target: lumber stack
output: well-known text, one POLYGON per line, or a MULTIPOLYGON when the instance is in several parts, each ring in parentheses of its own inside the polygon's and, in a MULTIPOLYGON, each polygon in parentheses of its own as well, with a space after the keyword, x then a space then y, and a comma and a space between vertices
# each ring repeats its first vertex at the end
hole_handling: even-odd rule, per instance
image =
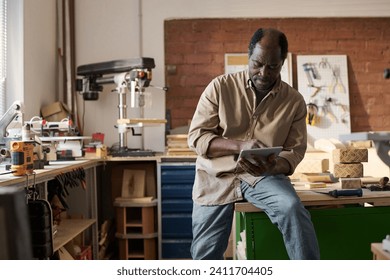
POLYGON ((196 153, 190 149, 187 142, 188 138, 188 134, 174 134, 172 135, 167 135, 167 155, 185 156, 188 155, 196 155, 196 153))

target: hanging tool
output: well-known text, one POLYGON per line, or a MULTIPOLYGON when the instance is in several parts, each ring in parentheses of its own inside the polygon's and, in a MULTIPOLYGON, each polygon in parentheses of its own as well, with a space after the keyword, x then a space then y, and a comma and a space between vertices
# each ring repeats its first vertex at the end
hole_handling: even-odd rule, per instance
POLYGON ((361 188, 357 189, 351 189, 333 190, 328 192, 324 192, 314 191, 317 193, 326 194, 336 198, 343 196, 356 196, 361 197, 363 196, 363 192, 361 188))
POLYGON ((319 68, 325 69, 330 68, 331 68, 331 66, 326 57, 323 57, 319 63, 319 68))
POLYGON ((319 86, 309 85, 307 86, 315 89, 315 90, 311 95, 310 97, 312 98, 316 96, 321 90, 324 86, 319 86))
POLYGON ((330 104, 331 105, 333 101, 333 99, 331 98, 325 98, 325 102, 321 108, 322 108, 322 115, 325 117, 329 118, 332 123, 337 123, 338 121, 334 113, 332 112, 330 104))
POLYGON ((318 124, 317 123, 319 122, 318 111, 318 106, 314 103, 308 103, 307 106, 307 110, 306 123, 313 126, 318 124))
POLYGON ((341 80, 340 71, 340 67, 336 65, 332 69, 332 75, 333 79, 331 84, 330 87, 330 92, 333 93, 346 93, 346 89, 341 80))
POLYGON ((311 63, 305 63, 302 65, 305 73, 307 77, 308 82, 308 86, 311 87, 315 86, 314 85, 312 78, 311 74, 312 76, 313 74, 313 78, 316 78, 315 73, 312 68, 311 63))

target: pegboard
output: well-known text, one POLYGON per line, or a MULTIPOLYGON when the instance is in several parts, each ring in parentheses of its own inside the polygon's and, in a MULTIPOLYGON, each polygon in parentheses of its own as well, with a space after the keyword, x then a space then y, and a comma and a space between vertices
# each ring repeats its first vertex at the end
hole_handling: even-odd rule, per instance
POLYGON ((304 96, 308 110, 308 114, 306 119, 308 134, 308 144, 314 147, 314 141, 323 138, 334 138, 338 139, 340 135, 351 133, 348 77, 347 59, 347 55, 297 55, 297 70, 298 90, 304 96))

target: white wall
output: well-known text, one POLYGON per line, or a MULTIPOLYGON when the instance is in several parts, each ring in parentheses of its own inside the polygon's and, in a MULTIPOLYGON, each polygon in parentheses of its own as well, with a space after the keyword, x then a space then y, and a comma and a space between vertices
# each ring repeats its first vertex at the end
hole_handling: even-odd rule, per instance
POLYGON ((25 121, 29 120, 34 116, 39 116, 41 106, 49 104, 57 100, 56 87, 56 57, 57 53, 56 46, 56 0, 25 0, 24 5, 24 89, 25 121))
MULTIPOLYGON (((75 1, 76 41, 76 66, 93 63, 122 59, 127 59, 141 56, 138 8, 138 0, 85 0, 81 1, 75 1)), ((111 92, 115 85, 105 85, 104 90, 99 96, 99 101, 85 101, 84 134, 89 135, 95 132, 101 132, 105 134, 105 142, 109 147, 118 141, 118 132, 114 126, 118 118, 118 94, 111 92)), ((130 132, 128 135, 128 146, 132 148, 140 148, 142 138, 138 137, 132 137, 130 132)), ((136 117, 139 111, 135 110, 128 110, 128 117, 136 117)), ((79 97, 79 104, 84 103, 79 97)))
POLYGON ((9 9, 9 13, 8 17, 9 21, 8 39, 9 43, 8 52, 7 75, 8 79, 7 84, 7 92, 8 90, 7 103, 8 107, 16 100, 21 100, 24 104, 24 120, 28 120, 32 117, 40 114, 40 109, 42 105, 50 104, 56 100, 56 73, 56 0, 35 0, 33 1, 17 0, 8 1, 9 9))
MULTIPOLYGON (((140 0, 76 0, 75 4, 76 14, 76 65, 143 56, 154 57, 156 65, 153 74, 152 85, 163 86, 165 81, 164 72, 164 20, 173 18, 240 17, 255 17, 259 18, 274 17, 390 17, 390 0, 328 0, 324 1, 306 0, 278 0, 270 1, 248 0, 140 0)), ((18 10, 22 9, 24 14, 23 18, 10 16, 10 20, 17 22, 10 37, 16 44, 24 40, 24 50, 17 49, 10 50, 14 54, 10 64, 13 68, 10 77, 11 91, 8 105, 21 96, 26 102, 26 119, 38 114, 41 106, 56 101, 56 95, 56 24, 55 15, 56 0, 11 0, 9 4, 18 10)), ((85 105, 85 136, 98 131, 106 134, 106 142, 109 146, 118 141, 118 135, 114 126, 118 115, 116 94, 110 92, 112 87, 106 86, 98 101, 88 101, 85 105)), ((152 108, 146 110, 145 117, 165 118, 165 96, 160 89, 148 88, 154 97, 152 108)), ((145 130, 144 147, 159 150, 163 150, 164 140, 164 127, 156 127, 145 130)), ((142 145, 140 139, 129 135, 130 147, 142 145)), ((136 116, 139 112, 135 110, 128 113, 130 117, 136 116)))
POLYGON ((7 108, 10 107, 13 102, 17 100, 23 100, 24 92, 24 70, 23 35, 23 0, 15 0, 13 1, 8 1, 8 15, 7 13, 8 21, 7 44, 8 45, 7 52, 7 96, 6 100, 7 108))

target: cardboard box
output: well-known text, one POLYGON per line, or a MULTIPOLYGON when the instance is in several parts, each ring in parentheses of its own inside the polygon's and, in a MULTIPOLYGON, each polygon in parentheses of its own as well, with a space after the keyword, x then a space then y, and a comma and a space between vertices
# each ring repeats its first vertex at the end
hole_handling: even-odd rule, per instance
POLYGON ((338 178, 358 178, 363 177, 363 164, 361 163, 338 163, 334 164, 334 176, 338 178))
POLYGON ((43 118, 47 121, 52 122, 59 122, 65 118, 68 118, 70 114, 70 110, 69 109, 64 103, 60 102, 55 102, 55 103, 45 106, 41 108, 41 114, 43 118))
POLYGON ((352 148, 348 149, 337 149, 333 150, 332 154, 333 156, 333 162, 336 163, 351 163, 368 162, 368 150, 366 149, 359 149, 352 148))

